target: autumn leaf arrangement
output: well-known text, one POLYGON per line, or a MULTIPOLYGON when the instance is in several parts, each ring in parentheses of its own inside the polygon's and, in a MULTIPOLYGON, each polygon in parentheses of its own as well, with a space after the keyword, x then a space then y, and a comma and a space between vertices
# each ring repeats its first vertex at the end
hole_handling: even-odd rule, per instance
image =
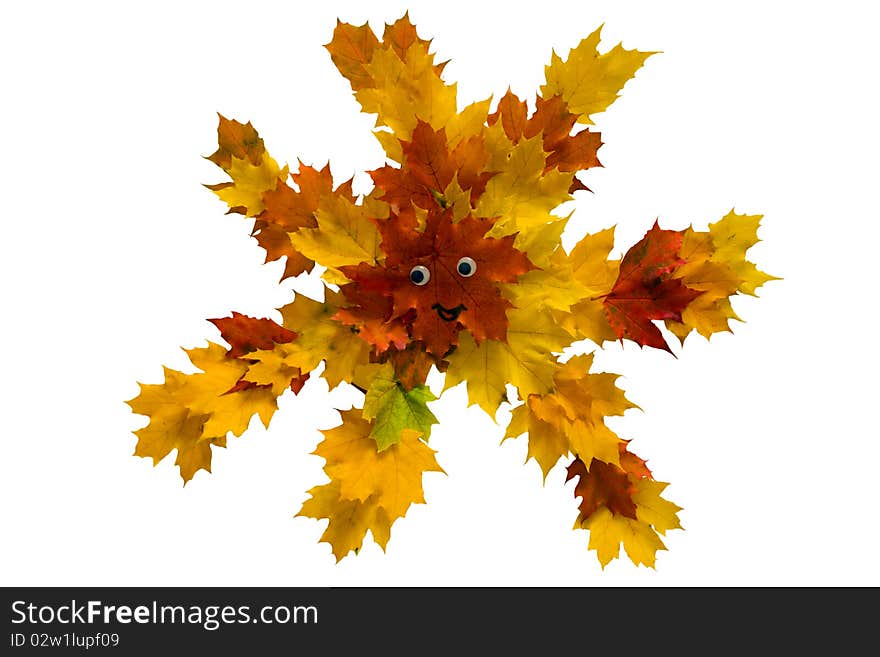
POLYGON ((327 50, 365 112, 376 116, 375 132, 389 163, 369 173, 375 185, 370 193, 356 198, 350 181, 334 187, 329 165, 318 170, 300 161, 294 172, 271 157, 252 125, 220 117, 217 150, 209 157, 230 179, 210 187, 232 212, 253 219, 252 235, 266 253, 266 261, 284 261, 283 279, 309 272, 324 281, 322 299, 299 294, 280 310, 281 322, 238 314, 211 320, 226 343, 185 350, 199 372, 188 374, 165 368, 163 384, 143 384, 129 406, 150 421, 137 431, 135 454, 159 462, 173 451, 184 483, 202 469, 210 471, 212 450, 243 434, 255 414, 267 428, 282 393, 298 393, 311 377, 322 376, 330 386, 351 385, 363 392, 363 406, 341 411, 341 425, 325 430, 317 449, 329 482, 312 488, 298 515, 328 521, 322 537, 338 560, 362 547, 367 531, 384 550, 394 522, 424 498, 422 483, 425 472, 443 472, 428 441, 436 418, 427 405, 436 398, 425 382, 432 368, 445 375, 445 390, 465 382, 468 399, 493 417, 505 401, 513 406, 504 439, 526 436, 529 454, 545 475, 563 459, 574 485, 575 528, 589 531, 589 543, 603 567, 624 550, 634 563, 653 567, 665 533, 680 526, 677 505, 661 497, 666 487, 605 421, 635 406, 617 385, 617 374, 594 372, 592 352, 562 360, 563 350, 580 340, 599 348, 608 341, 628 340, 644 347, 671 351, 656 321, 683 342, 693 331, 707 337, 730 328, 732 295, 752 294, 771 278, 745 257, 757 239, 760 216, 729 213, 703 230, 653 227, 619 259, 613 259, 614 228, 586 235, 568 252, 559 240, 568 220, 553 211, 586 187, 576 174, 601 164, 596 154, 603 142, 590 117, 607 109, 651 53, 615 47, 599 53, 600 27, 562 58, 554 53, 532 110, 509 90, 495 105, 490 98, 458 109, 455 85, 443 80, 443 67, 405 14, 378 38, 370 28, 338 22, 327 50))

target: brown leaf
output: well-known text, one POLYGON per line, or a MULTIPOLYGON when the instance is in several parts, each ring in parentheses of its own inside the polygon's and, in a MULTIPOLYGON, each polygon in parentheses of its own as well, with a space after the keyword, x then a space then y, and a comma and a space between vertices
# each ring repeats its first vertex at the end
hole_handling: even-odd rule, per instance
POLYGON ((593 459, 588 469, 584 462, 577 458, 568 466, 566 481, 579 477, 574 496, 582 498, 579 507, 582 520, 588 517, 601 507, 606 507, 613 513, 636 519, 636 506, 632 499, 636 489, 623 469, 617 466, 593 459))

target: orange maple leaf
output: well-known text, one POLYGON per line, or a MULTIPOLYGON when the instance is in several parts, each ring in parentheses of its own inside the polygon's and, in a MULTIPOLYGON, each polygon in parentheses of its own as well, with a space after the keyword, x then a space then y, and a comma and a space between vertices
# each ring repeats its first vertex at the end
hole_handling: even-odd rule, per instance
POLYGON ((488 180, 495 174, 483 170, 490 159, 481 136, 473 136, 461 142, 450 151, 445 129, 434 130, 430 125, 422 121, 418 121, 410 141, 400 140, 404 161, 400 168, 387 165, 370 172, 375 184, 383 193, 381 199, 397 210, 408 208, 411 203, 427 210, 443 204, 441 196, 456 176, 461 190, 470 190, 470 200, 473 206, 484 191, 488 180))
MULTIPOLYGON (((506 136, 515 144, 522 138, 529 139, 542 133, 543 149, 546 153, 545 172, 555 168, 564 172, 574 172, 603 165, 598 160, 597 150, 602 144, 601 134, 585 129, 571 135, 578 116, 570 111, 566 102, 558 95, 545 99, 537 95, 535 112, 529 118, 527 104, 509 90, 499 102, 496 112, 489 115, 487 121, 490 126, 494 125, 500 120, 506 136)), ((576 189, 586 189, 578 180, 576 189)))
POLYGON ((286 328, 267 318, 255 318, 233 311, 230 317, 207 319, 220 330, 222 338, 232 347, 227 351, 227 356, 237 358, 254 351, 261 349, 272 349, 276 343, 281 344, 291 342, 296 339, 297 333, 286 328))

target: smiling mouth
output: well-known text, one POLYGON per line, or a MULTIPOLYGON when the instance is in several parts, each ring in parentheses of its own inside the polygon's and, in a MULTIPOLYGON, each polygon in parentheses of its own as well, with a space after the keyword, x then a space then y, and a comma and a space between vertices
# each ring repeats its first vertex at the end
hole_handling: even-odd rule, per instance
POLYGON ((448 309, 436 302, 432 307, 432 309, 437 311, 438 316, 443 320, 449 322, 457 320, 462 311, 468 309, 462 304, 460 304, 454 308, 448 309))

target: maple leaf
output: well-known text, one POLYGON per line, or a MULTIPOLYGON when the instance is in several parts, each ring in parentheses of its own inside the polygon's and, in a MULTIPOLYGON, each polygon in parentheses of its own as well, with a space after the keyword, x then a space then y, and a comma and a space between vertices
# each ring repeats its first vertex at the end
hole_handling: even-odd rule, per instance
POLYGON ((486 146, 490 156, 488 168, 497 173, 488 182, 485 190, 475 207, 475 214, 480 217, 498 217, 489 236, 500 236, 519 233, 521 238, 529 232, 554 220, 551 211, 571 198, 569 191, 574 174, 556 171, 545 172, 546 156, 541 135, 537 135, 514 144, 502 133, 497 132, 501 125, 497 124, 487 131, 486 146))
POLYGON ((241 314, 233 311, 229 317, 208 320, 219 329, 224 340, 231 345, 226 355, 232 358, 238 358, 246 354, 259 349, 272 349, 276 343, 287 343, 296 339, 297 334, 267 318, 256 318, 241 314))
POLYGON ((758 270, 756 266, 745 258, 746 252, 758 242, 757 232, 761 215, 740 215, 731 210, 725 217, 709 226, 709 231, 696 231, 691 227, 683 232, 682 244, 679 254, 686 262, 675 271, 675 277, 688 287, 703 292, 700 296, 692 301, 682 312, 680 321, 668 319, 666 325, 682 342, 694 330, 707 338, 716 332, 730 331, 729 319, 738 319, 731 305, 730 298, 739 293, 755 295, 755 291, 765 283, 776 278, 758 270))
POLYGON ((410 141, 401 140, 403 167, 385 166, 370 173, 378 189, 382 191, 382 200, 390 204, 395 211, 408 208, 411 203, 425 209, 444 208, 449 205, 445 195, 454 179, 458 195, 467 192, 469 204, 475 202, 482 193, 493 173, 484 170, 489 156, 481 136, 473 136, 459 143, 454 149, 450 147, 444 127, 435 131, 428 123, 418 120, 410 141))
POLYGON ((535 134, 541 134, 543 138, 543 147, 547 154, 545 171, 555 168, 564 172, 573 172, 601 166, 597 152, 602 143, 600 134, 586 129, 570 134, 578 117, 570 111, 567 103, 559 94, 546 99, 539 96, 536 99, 536 109, 524 131, 524 136, 528 138, 535 134))
POLYGON ((681 320, 681 312, 702 292, 686 287, 679 279, 672 277, 674 270, 684 262, 678 254, 682 241, 682 232, 660 229, 657 221, 644 238, 628 250, 620 264, 619 275, 611 291, 603 300, 608 321, 619 339, 628 338, 641 345, 671 351, 661 333, 651 320, 664 319, 681 320))
POLYGON ((366 530, 370 529, 376 541, 384 548, 390 534, 391 523, 404 516, 412 504, 425 502, 422 481, 423 473, 431 471, 444 472, 437 463, 433 450, 426 445, 415 431, 403 431, 397 442, 380 451, 371 435, 372 425, 357 410, 341 411, 342 423, 339 427, 324 431, 324 439, 313 452, 327 461, 324 469, 331 481, 310 491, 313 499, 306 502, 298 515, 316 518, 329 518, 328 530, 321 539, 330 543, 338 561, 350 551, 360 548, 366 530))
POLYGON ((277 163, 267 154, 263 141, 250 123, 245 124, 219 116, 218 150, 207 158, 228 172, 233 181, 207 186, 230 206, 230 211, 256 217, 251 234, 266 252, 266 263, 286 257, 282 279, 313 270, 314 260, 302 254, 291 241, 292 234, 303 228, 317 228, 315 213, 322 198, 334 195, 352 199, 350 182, 342 184, 334 191, 329 165, 319 170, 299 162, 299 170, 291 175, 295 188, 287 183, 288 168, 279 169, 277 163))
POLYGON ((300 162, 298 171, 291 176, 297 188, 292 187, 285 182, 279 181, 275 188, 263 193, 264 209, 256 219, 252 232, 259 245, 267 251, 266 263, 286 256, 285 270, 282 279, 312 270, 315 262, 296 249, 291 240, 291 234, 302 228, 316 228, 317 224, 314 214, 322 197, 332 195, 350 196, 350 183, 342 185, 334 191, 329 165, 319 171, 300 162))
POLYGON ((505 439, 528 433, 528 445, 527 460, 534 458, 541 468, 545 478, 559 459, 572 453, 588 462, 593 459, 619 465, 621 440, 605 423, 606 417, 624 414, 627 409, 635 407, 616 385, 617 375, 605 373, 590 373, 593 360, 592 353, 573 357, 555 371, 553 391, 543 394, 532 394, 525 399, 525 403, 514 409, 505 439))
MULTIPOLYGON (((502 285, 502 293, 518 308, 534 307, 552 309, 558 320, 569 315, 573 306, 580 303, 583 298, 589 295, 590 290, 575 278, 575 273, 570 260, 561 245, 561 235, 568 222, 568 217, 549 222, 542 227, 531 231, 522 239, 518 239, 519 249, 530 254, 530 259, 536 265, 535 269, 524 274, 513 284, 502 285)), ((573 325, 568 328, 574 335, 573 325)))
POLYGON ((232 181, 208 186, 219 198, 227 203, 231 211, 253 217, 259 214, 264 210, 263 195, 266 191, 274 190, 278 183, 286 178, 288 174, 287 166, 280 168, 277 163, 266 151, 263 141, 250 123, 244 124, 218 115, 218 150, 206 158, 218 165, 228 174, 232 181))
POLYGON ((563 172, 573 172, 601 165, 598 159, 597 152, 602 143, 600 135, 587 129, 570 134, 579 116, 570 111, 566 102, 559 94, 545 99, 540 96, 536 97, 536 110, 531 117, 527 117, 527 105, 509 90, 501 99, 495 112, 487 117, 488 125, 493 125, 500 119, 505 135, 514 144, 523 138, 529 139, 541 134, 543 149, 546 153, 544 169, 545 173, 555 168, 563 172))
POLYGON ((247 370, 227 393, 237 392, 254 388, 271 388, 275 397, 280 396, 288 388, 298 394, 309 377, 308 372, 304 373, 295 367, 285 367, 280 377, 276 375, 267 378, 262 372, 263 363, 257 363, 256 369, 252 366, 256 362, 245 357, 249 354, 256 351, 273 350, 276 344, 285 344, 297 339, 297 334, 266 318, 253 318, 233 311, 231 317, 208 320, 217 326, 224 340, 232 346, 226 353, 226 357, 242 359, 248 364, 247 370))
POLYGON ((138 438, 133 455, 151 458, 155 466, 172 451, 177 450, 175 464, 179 467, 181 476, 186 483, 199 469, 211 470, 211 446, 215 441, 201 440, 204 423, 208 417, 204 414, 194 413, 180 402, 176 394, 186 385, 186 374, 165 368, 164 382, 160 384, 140 384, 140 394, 127 402, 133 412, 150 417, 148 425, 134 432, 138 438))
MULTIPOLYGON (((429 42, 419 38, 406 13, 402 18, 385 31, 384 39, 381 43, 366 23, 360 27, 338 22, 331 41, 326 47, 340 72, 348 79, 365 113, 377 114, 376 125, 389 127, 399 139, 409 139, 419 118, 438 128, 454 123, 458 117, 455 85, 446 85, 441 76, 443 64, 435 64, 433 54, 429 53, 429 42)), ((389 155, 396 154, 392 145, 389 155)))
POLYGON ((205 157, 221 168, 228 171, 231 166, 232 158, 246 159, 255 165, 259 164, 265 151, 264 143, 250 122, 243 124, 235 120, 230 120, 218 113, 218 149, 212 155, 205 157))
POLYGON ((304 228, 291 235, 291 243, 305 256, 321 263, 332 270, 339 270, 341 266, 363 263, 375 263, 380 255, 379 243, 380 237, 373 219, 387 216, 387 205, 379 201, 370 200, 358 205, 352 200, 341 195, 321 197, 315 215, 317 226, 313 228, 304 228))
POLYGON ((478 341, 489 339, 504 340, 508 323, 504 312, 511 304, 502 296, 497 284, 512 281, 533 267, 525 256, 513 248, 514 237, 484 238, 492 223, 467 216, 457 223, 452 223, 449 211, 428 212, 424 232, 418 232, 414 213, 394 214, 386 221, 378 223, 382 238, 381 247, 386 256, 383 264, 376 266, 345 267, 341 270, 355 285, 342 287, 343 293, 354 303, 365 292, 388 295, 393 301, 392 318, 400 318, 407 324, 411 338, 425 343, 427 350, 436 356, 443 357, 455 343, 460 330, 465 329, 478 341))
POLYGON ((448 362, 444 390, 466 381, 469 403, 478 405, 494 418, 500 404, 508 401, 506 389, 508 383, 515 385, 521 398, 552 391, 554 384, 553 378, 557 368, 556 357, 571 341, 571 335, 557 324, 550 313, 543 309, 522 310, 513 308, 508 311, 507 341, 487 340, 478 344, 466 333, 461 333, 459 345, 445 358, 448 362))
POLYGON ((495 112, 488 115, 487 120, 488 125, 493 125, 500 120, 505 134, 511 142, 516 143, 521 138, 528 119, 528 107, 525 101, 520 99, 508 88, 507 92, 500 99, 495 112))
POLYGON ((332 551, 338 562, 350 552, 359 552, 367 531, 370 531, 376 543, 385 549, 390 536, 392 522, 384 509, 378 506, 372 497, 363 502, 340 498, 339 481, 314 487, 308 491, 310 498, 305 501, 296 516, 328 520, 328 524, 319 541, 330 544, 332 551))
POLYGON ((377 442, 379 452, 399 442, 403 433, 409 431, 426 441, 430 436, 431 426, 439 421, 426 405, 437 398, 426 385, 418 385, 407 389, 396 377, 393 366, 389 363, 375 369, 365 396, 362 413, 365 420, 374 420, 370 436, 377 442))
POLYGON ((445 369, 445 364, 423 349, 423 345, 417 342, 410 342, 405 349, 390 349, 384 356, 385 361, 391 363, 394 369, 395 376, 406 391, 425 383, 431 368, 436 366, 439 370, 445 369))
POLYGON ((621 446, 620 467, 594 460, 588 466, 577 457, 569 467, 566 481, 578 477, 574 496, 582 498, 574 529, 587 529, 590 533, 589 548, 595 550, 603 569, 612 559, 618 558, 621 543, 633 563, 654 567, 656 551, 667 549, 659 537, 671 529, 681 528, 677 515, 681 508, 660 496, 668 484, 652 480, 643 461, 626 451, 625 446, 621 446))
POLYGON ((364 290, 358 282, 344 284, 341 289, 350 305, 339 310, 333 318, 351 327, 364 340, 373 347, 376 353, 383 353, 393 348, 405 349, 410 341, 405 320, 393 315, 394 306, 392 298, 368 289, 364 290))
POLYGON ((587 338, 600 346, 606 341, 613 340, 618 337, 611 325, 605 311, 604 298, 610 293, 619 275, 620 261, 608 259, 614 243, 614 227, 594 234, 587 234, 575 245, 568 257, 573 279, 583 286, 585 292, 581 299, 571 307, 569 316, 563 318, 563 325, 580 337, 587 338))
POLYGON ((247 369, 247 362, 228 356, 226 348, 210 342, 207 347, 185 350, 192 363, 202 371, 188 375, 165 367, 165 381, 161 384, 140 384, 141 394, 127 402, 134 412, 151 417, 149 425, 134 432, 138 437, 134 455, 152 458, 156 465, 173 450, 177 450, 176 464, 185 483, 200 469, 210 470, 212 444, 225 448, 228 431, 239 437, 247 428, 253 415, 257 414, 267 428, 276 407, 276 397, 272 391, 260 386, 232 391, 247 369))
POLYGON ((351 379, 356 368, 369 362, 370 346, 354 331, 334 318, 339 311, 343 301, 341 294, 325 288, 325 301, 318 301, 301 294, 297 295, 292 303, 285 305, 280 309, 284 327, 298 333, 297 339, 287 343, 276 343, 272 350, 257 350, 246 355, 251 362, 245 378, 261 384, 273 385, 273 389, 282 389, 291 384, 291 376, 298 372, 305 374, 313 372, 323 360, 326 366, 321 374, 331 388, 351 379))
POLYGON ((559 94, 582 123, 592 123, 591 116, 606 110, 619 96, 620 91, 628 80, 632 78, 648 57, 656 53, 624 49, 620 43, 604 54, 598 52, 602 25, 571 50, 566 60, 562 60, 554 51, 550 64, 545 67, 546 84, 541 87, 541 95, 546 98, 559 94))

